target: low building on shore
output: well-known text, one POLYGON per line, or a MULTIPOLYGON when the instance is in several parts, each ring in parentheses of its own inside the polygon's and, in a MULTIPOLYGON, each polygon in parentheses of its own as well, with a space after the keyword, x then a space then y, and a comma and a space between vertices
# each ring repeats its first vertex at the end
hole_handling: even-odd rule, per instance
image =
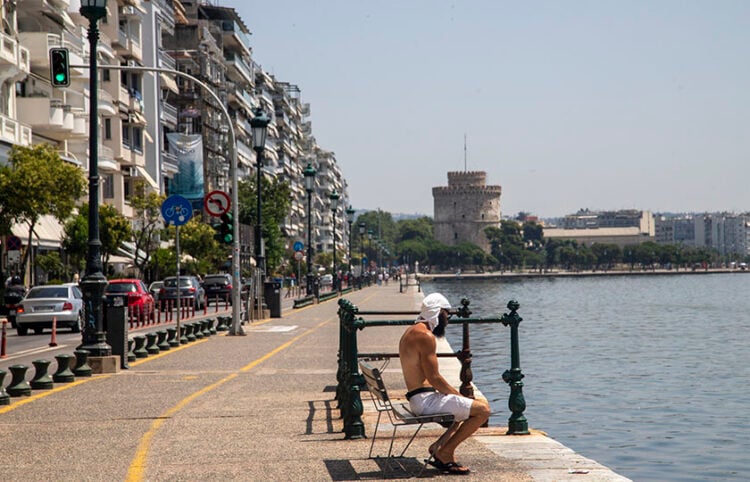
POLYGON ((628 210, 599 212, 586 210, 582 210, 577 213, 565 217, 559 226, 545 227, 543 231, 545 239, 574 240, 581 244, 590 245, 595 243, 604 244, 615 244, 621 247, 655 240, 654 215, 649 211, 628 210))

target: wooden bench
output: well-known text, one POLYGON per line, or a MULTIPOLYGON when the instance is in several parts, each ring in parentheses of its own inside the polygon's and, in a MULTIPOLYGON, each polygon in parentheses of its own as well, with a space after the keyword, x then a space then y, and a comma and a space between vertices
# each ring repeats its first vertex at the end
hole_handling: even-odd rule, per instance
MULTIPOLYGON (((391 435, 387 457, 389 461, 396 458, 402 458, 424 424, 429 423, 436 423, 450 429, 454 422, 454 414, 446 413, 441 413, 429 415, 417 415, 412 412, 408 403, 396 402, 392 401, 385 386, 380 369, 376 368, 362 360, 359 365, 378 415, 375 429, 373 434, 368 458, 372 458, 373 449, 382 418, 385 413, 393 429, 391 435), (398 456, 393 456, 393 446, 398 426, 416 425, 417 427, 406 445, 398 456)), ((403 465, 399 462, 402 469, 406 470, 403 465)), ((426 466, 427 460, 422 469, 426 466)))

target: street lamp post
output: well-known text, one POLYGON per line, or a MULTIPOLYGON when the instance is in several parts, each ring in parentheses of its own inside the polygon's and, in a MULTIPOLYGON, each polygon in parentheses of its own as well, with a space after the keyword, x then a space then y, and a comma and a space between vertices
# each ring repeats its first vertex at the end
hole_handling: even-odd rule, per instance
POLYGON ((311 218, 312 210, 312 194, 315 188, 315 179, 316 171, 312 164, 308 163, 307 167, 303 170, 305 186, 308 198, 308 208, 307 239, 307 284, 306 293, 308 296, 313 293, 313 275, 312 271, 313 259, 312 260, 313 254, 312 244, 313 246, 311 218))
POLYGON ((347 288, 351 285, 352 269, 352 240, 353 236, 352 227, 355 211, 350 204, 346 211, 347 220, 349 229, 348 231, 349 235, 348 252, 348 284, 347 288))
POLYGON ((364 234, 366 230, 366 223, 360 221, 359 226, 359 233, 360 253, 361 257, 360 258, 360 279, 364 280, 364 268, 365 270, 364 261, 365 256, 364 245, 364 234))
POLYGON ((329 196, 330 201, 330 205, 332 213, 332 222, 333 258, 332 289, 337 292, 338 286, 337 282, 338 280, 337 276, 336 259, 336 214, 340 197, 339 193, 334 190, 329 196))
POLYGON ((262 165, 266 139, 267 129, 270 119, 260 107, 253 110, 254 116, 250 121, 252 136, 253 148, 256 153, 256 158, 257 182, 256 186, 257 194, 257 219, 255 229, 255 251, 257 266, 260 268, 264 279, 266 274, 265 265, 262 248, 262 165))
POLYGON ((80 14, 89 20, 88 38, 89 42, 90 77, 89 140, 89 180, 88 247, 85 274, 80 284, 83 294, 85 323, 83 329, 81 349, 89 350, 91 356, 111 356, 112 350, 106 341, 106 335, 103 328, 103 299, 108 282, 104 275, 101 257, 101 242, 99 236, 99 187, 100 181, 98 171, 98 86, 97 45, 99 37, 98 20, 106 16, 107 0, 81 0, 80 14))

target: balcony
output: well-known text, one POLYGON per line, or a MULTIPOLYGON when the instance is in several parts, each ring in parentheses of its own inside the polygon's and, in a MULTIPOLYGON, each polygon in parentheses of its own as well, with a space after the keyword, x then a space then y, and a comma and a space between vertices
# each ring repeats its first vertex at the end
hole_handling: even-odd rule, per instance
POLYGON ((31 146, 32 132, 31 127, 15 120, 0 114, 0 139, 4 140, 11 144, 16 144, 24 146, 31 146))
POLYGON ((236 48, 242 50, 246 55, 250 56, 251 54, 250 46, 251 44, 249 36, 244 32, 242 28, 237 22, 230 20, 225 20, 221 22, 221 26, 223 35, 224 45, 236 48))
POLYGON ((177 107, 162 100, 161 104, 162 108, 160 114, 160 120, 165 123, 176 127, 178 120, 177 107))
POLYGON ((230 79, 235 82, 249 84, 254 84, 254 79, 252 73, 252 67, 244 59, 241 55, 233 52, 224 52, 224 56, 227 66, 227 74, 230 79))
POLYGON ((20 80, 30 72, 30 53, 28 49, 22 46, 13 38, 3 33, 0 33, 0 73, 0 78, 20 80))
POLYGON ((45 97, 17 97, 18 117, 19 121, 31 126, 34 131, 52 138, 56 140, 65 140, 68 134, 74 130, 75 126, 74 114, 63 104, 62 100, 45 97))

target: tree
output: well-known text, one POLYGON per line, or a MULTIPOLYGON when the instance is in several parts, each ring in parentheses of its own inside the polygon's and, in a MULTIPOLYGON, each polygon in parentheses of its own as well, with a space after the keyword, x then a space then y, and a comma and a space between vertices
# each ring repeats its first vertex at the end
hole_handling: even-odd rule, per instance
MULTIPOLYGON (((62 222, 69 216, 75 207, 75 203, 86 193, 86 181, 83 171, 78 167, 62 160, 54 147, 48 144, 39 144, 32 147, 13 145, 9 157, 9 166, 0 167, 0 204, 0 227, 8 230, 12 220, 25 224, 28 230, 27 246, 31 246, 35 228, 41 216, 50 215, 62 222)), ((27 249, 24 254, 22 262, 23 272, 25 272, 31 250, 27 249)))
POLYGON ((160 233, 163 229, 163 219, 161 215, 161 206, 166 198, 166 196, 152 191, 148 193, 146 181, 140 180, 134 184, 133 193, 129 201, 134 211, 132 237, 135 253, 134 263, 140 278, 146 272, 151 254, 159 247, 160 233), (145 253, 141 257, 139 253, 145 253))
MULTIPOLYGON (((111 256, 117 254, 123 242, 130 239, 132 231, 129 221, 112 206, 104 204, 99 207, 100 235, 102 262, 105 272, 111 256)), ((79 207, 76 215, 66 221, 63 234, 62 245, 71 259, 73 268, 78 271, 82 269, 88 249, 88 204, 84 203, 79 207)))
MULTIPOLYGON (((221 247, 214 238, 214 229, 209 225, 201 221, 200 217, 194 216, 184 225, 180 227, 180 247, 181 265, 185 272, 192 274, 205 274, 216 271, 228 261, 229 250, 221 247)), ((176 234, 175 226, 169 226, 168 231, 170 239, 174 239, 176 234)), ((172 271, 177 268, 173 264, 172 271)))

